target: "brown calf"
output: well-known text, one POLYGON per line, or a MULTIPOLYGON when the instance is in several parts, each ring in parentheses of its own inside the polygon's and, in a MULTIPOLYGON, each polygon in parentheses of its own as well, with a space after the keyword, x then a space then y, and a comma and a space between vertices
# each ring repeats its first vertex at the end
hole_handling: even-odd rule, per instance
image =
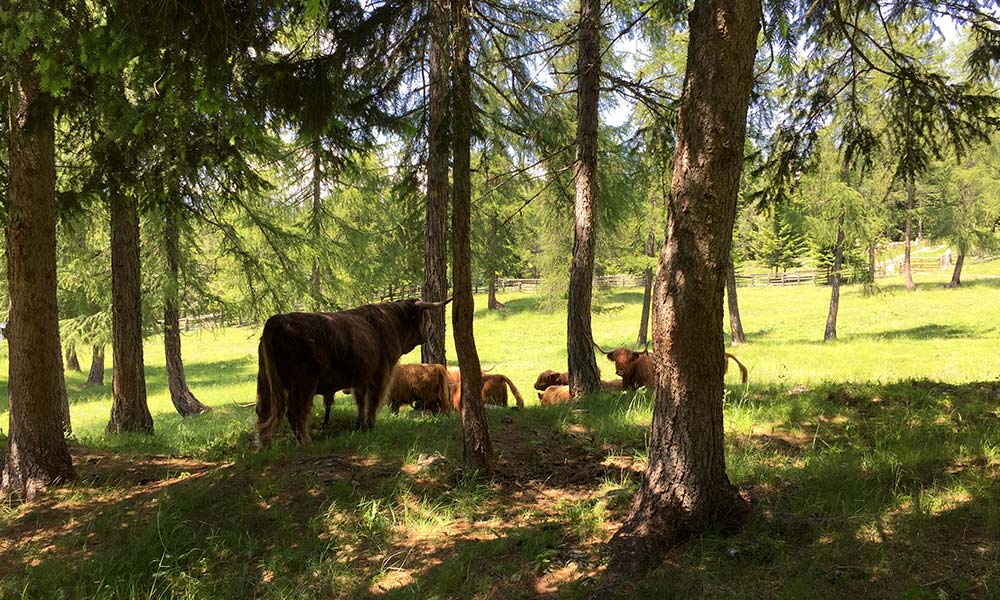
POLYGON ((539 374, 534 385, 534 388, 539 391, 545 391, 548 387, 558 385, 568 385, 569 381, 569 376, 568 372, 563 373, 559 373, 552 370, 546 370, 539 374))
POLYGON ((538 394, 539 400, 541 405, 553 405, 568 402, 572 400, 568 385, 554 385, 549 387, 543 392, 538 394))

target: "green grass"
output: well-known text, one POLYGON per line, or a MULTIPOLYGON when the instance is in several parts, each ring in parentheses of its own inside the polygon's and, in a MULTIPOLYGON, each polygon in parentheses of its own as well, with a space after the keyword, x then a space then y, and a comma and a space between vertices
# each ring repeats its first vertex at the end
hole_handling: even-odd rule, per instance
MULTIPOLYGON (((645 459, 652 400, 641 394, 600 395, 573 406, 540 407, 531 385, 540 370, 565 366, 565 313, 539 313, 537 297, 508 293, 506 312, 477 312, 476 332, 482 363, 513 378, 529 403, 523 411, 487 411, 499 465, 499 477, 490 483, 461 475, 460 421, 452 415, 418 419, 381 413, 374 433, 352 433, 352 403, 338 401, 331 430, 303 449, 286 441, 264 452, 253 447, 253 411, 235 406, 254 399, 257 328, 205 330, 184 336, 189 384, 213 412, 185 420, 176 415, 167 395, 160 339, 150 339, 146 347, 149 402, 157 431, 153 437, 107 435, 111 388, 85 388, 81 374, 68 373, 79 478, 33 504, 0 508, 0 598, 366 598, 532 598, 542 595, 583 597, 601 572, 603 545, 625 514, 645 459), (420 455, 437 455, 444 461, 424 468, 420 455)), ((1000 589, 1000 366, 995 305, 1000 301, 1000 262, 967 265, 963 289, 944 290, 949 273, 918 275, 919 291, 906 294, 898 281, 883 280, 878 294, 865 298, 855 286, 843 290, 837 343, 821 343, 830 290, 820 287, 740 288, 740 298, 749 344, 734 351, 752 370, 746 388, 730 376, 725 407, 728 470, 732 481, 754 502, 754 518, 736 535, 709 531, 670 554, 659 569, 622 587, 622 597, 802 598, 807 597, 935 598, 994 597, 1000 589)), ((641 290, 610 290, 594 316, 594 338, 605 347, 635 341, 641 290)), ((0 391, 0 423, 6 423, 6 389, 0 391)), ((610 362, 600 361, 606 379, 613 375, 610 362)))

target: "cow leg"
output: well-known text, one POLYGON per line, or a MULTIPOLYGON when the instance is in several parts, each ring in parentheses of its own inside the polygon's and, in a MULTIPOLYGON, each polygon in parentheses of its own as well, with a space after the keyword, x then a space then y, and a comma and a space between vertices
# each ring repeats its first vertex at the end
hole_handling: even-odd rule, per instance
POLYGON ((290 425, 297 440, 301 444, 307 444, 311 442, 308 426, 309 418, 312 411, 312 403, 315 392, 316 385, 314 381, 311 385, 294 385, 288 395, 288 405, 287 414, 290 425))
POLYGON ((365 409, 366 389, 361 387, 355 387, 352 392, 352 394, 356 404, 356 413, 355 430, 363 430, 365 409))
POLYGON ((383 384, 379 384, 368 388, 365 395, 363 430, 367 431, 373 429, 381 395, 383 384))
POLYGON ((324 430, 328 427, 331 410, 331 408, 334 404, 335 396, 334 394, 323 394, 324 409, 325 409, 323 422, 322 427, 324 430))

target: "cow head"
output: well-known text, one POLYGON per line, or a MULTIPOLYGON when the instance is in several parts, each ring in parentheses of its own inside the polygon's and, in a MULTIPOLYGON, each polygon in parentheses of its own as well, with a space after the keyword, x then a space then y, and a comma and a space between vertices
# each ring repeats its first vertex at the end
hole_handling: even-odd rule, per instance
POLYGON ((405 343, 408 348, 407 352, 427 341, 427 323, 429 319, 429 313, 433 310, 443 309, 444 306, 451 302, 452 298, 450 297, 445 300, 438 302, 427 302, 413 299, 398 301, 402 306, 405 315, 406 327, 406 338, 405 343))
POLYGON ((614 362, 616 366, 616 374, 623 377, 627 373, 630 366, 643 355, 648 353, 648 350, 641 353, 622 347, 621 347, 605 354, 608 360, 614 362))
POLYGON ((547 370, 541 373, 540 373, 534 385, 535 390, 543 391, 550 386, 559 384, 560 374, 551 370, 547 370))

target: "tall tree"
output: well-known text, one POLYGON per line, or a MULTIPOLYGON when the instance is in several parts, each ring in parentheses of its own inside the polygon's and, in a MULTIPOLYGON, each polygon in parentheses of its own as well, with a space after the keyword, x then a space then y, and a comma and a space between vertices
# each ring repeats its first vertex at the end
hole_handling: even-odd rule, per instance
MULTIPOLYGON (((447 291, 447 245, 446 241, 447 223, 449 144, 448 116, 449 98, 449 50, 450 0, 431 0, 429 4, 430 39, 427 120, 427 174, 425 220, 424 278, 421 297, 425 301, 436 302, 444 298, 447 291)), ((445 311, 430 311, 427 326, 427 341, 421 348, 421 363, 446 364, 445 349, 445 311)))
POLYGON ((481 395, 481 368, 473 332, 474 303, 472 294, 470 214, 471 200, 471 145, 473 106, 471 84, 470 49, 470 19, 472 0, 455 0, 452 4, 453 31, 452 36, 452 112, 453 196, 452 227, 453 283, 454 304, 452 314, 453 334, 461 372, 461 405, 463 433, 463 455, 467 470, 492 476, 494 468, 494 457, 481 395))
POLYGON ((743 328, 739 307, 734 262, 730 255, 726 277, 726 297, 730 323, 731 339, 731 345, 736 346, 746 343, 746 337, 743 328))
POLYGON ((133 432, 153 433, 153 421, 147 404, 143 354, 140 250, 138 201, 131 193, 113 189, 110 200, 111 226, 113 364, 112 382, 113 398, 110 420, 106 429, 112 433, 133 432))
MULTIPOLYGON (((651 308, 651 303, 654 273, 652 266, 647 266, 643 272, 643 281, 644 289, 639 332, 637 338, 636 345, 641 347, 646 346, 648 339, 649 319, 651 308)), ((655 233, 651 228, 646 239, 645 251, 646 257, 655 258, 656 254, 655 233)))
POLYGON ((685 81, 677 116, 675 149, 665 237, 654 289, 654 358, 657 380, 648 462, 643 481, 626 520, 612 539, 611 574, 619 574, 654 565, 666 548, 709 523, 745 509, 725 472, 722 405, 724 364, 722 327, 722 301, 738 195, 757 37, 762 19, 761 1, 697 0, 689 16, 689 40, 685 81))
POLYGON ((601 2, 597 0, 581 0, 578 31, 579 45, 577 64, 577 116, 573 255, 570 272, 567 331, 570 393, 576 396, 599 389, 600 375, 594 355, 591 321, 592 292, 596 238, 597 166, 597 152, 599 119, 598 108, 601 69, 600 32, 601 2))
POLYGON ((63 408, 66 395, 59 340, 56 275, 56 197, 54 99, 43 89, 36 59, 26 52, 17 61, 8 93, 8 152, 7 255, 10 302, 8 333, 10 355, 8 390, 10 424, 4 465, 0 481, 0 494, 15 499, 31 499, 50 484, 73 479, 76 473, 64 438, 64 429, 68 424, 68 409, 63 408))

